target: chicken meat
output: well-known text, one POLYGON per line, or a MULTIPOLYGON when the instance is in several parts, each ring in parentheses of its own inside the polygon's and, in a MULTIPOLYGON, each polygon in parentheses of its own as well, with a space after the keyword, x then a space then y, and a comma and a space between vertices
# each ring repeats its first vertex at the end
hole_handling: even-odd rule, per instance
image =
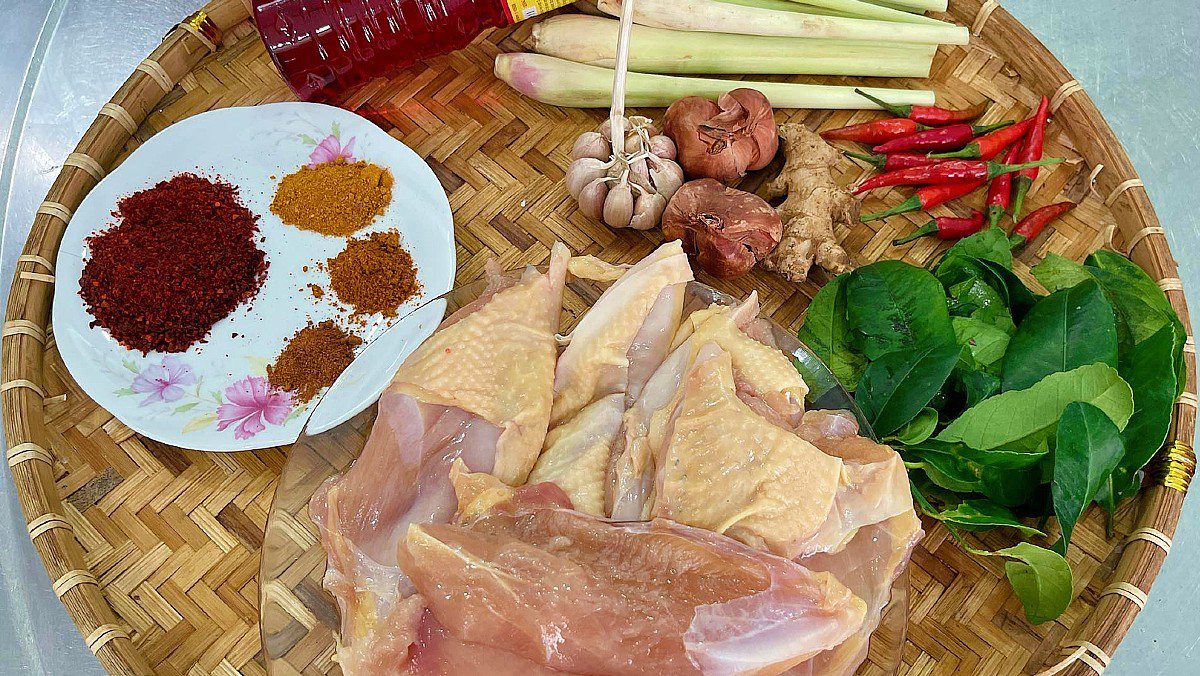
POLYGON ((472 470, 487 472, 512 485, 524 483, 543 446, 552 406, 556 341, 568 255, 565 246, 555 245, 546 274, 529 267, 518 280, 494 276, 492 288, 448 318, 404 362, 380 400, 378 417, 360 457, 348 471, 327 483, 313 496, 309 511, 319 529, 328 560, 325 583, 340 605, 342 626, 337 657, 348 674, 391 673, 403 661, 424 613, 423 605, 398 562, 398 549, 411 524, 448 521, 457 506, 449 475, 450 464, 458 458, 472 470))
POLYGON ((416 658, 433 649, 463 664, 493 664, 498 650, 508 654, 497 662, 507 668, 524 660, 538 667, 574 674, 779 674, 837 646, 860 630, 867 605, 827 572, 812 572, 797 563, 757 550, 717 534, 660 519, 635 523, 611 523, 569 508, 566 496, 549 483, 513 489, 460 475, 458 486, 470 481, 456 524, 414 524, 401 544, 401 564, 428 605, 429 623, 437 622, 413 648, 416 658))

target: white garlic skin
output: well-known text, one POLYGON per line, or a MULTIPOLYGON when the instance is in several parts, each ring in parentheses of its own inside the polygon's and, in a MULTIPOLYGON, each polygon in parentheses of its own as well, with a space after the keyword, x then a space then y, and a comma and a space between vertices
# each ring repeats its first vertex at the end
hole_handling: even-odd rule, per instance
POLYGON ((684 182, 683 170, 675 161, 651 155, 649 168, 651 178, 657 192, 669 201, 684 182))
POLYGON ((677 149, 673 141, 668 137, 664 135, 657 135, 650 138, 648 144, 650 152, 658 157, 669 160, 675 160, 677 156, 677 149))
POLYGON ((611 145, 605 137, 597 132, 583 132, 576 140, 571 152, 571 160, 578 160, 582 158, 592 158, 606 162, 611 156, 611 145))
POLYGON ((609 178, 600 176, 583 187, 577 198, 580 210, 585 216, 595 219, 602 219, 605 204, 609 191, 609 178))
POLYGON ((603 207, 603 221, 611 227, 620 229, 629 227, 634 211, 634 200, 632 187, 627 180, 623 180, 610 188, 603 207))
POLYGON ((565 181, 569 194, 574 198, 578 199, 581 191, 584 187, 596 179, 606 176, 610 168, 610 162, 590 157, 582 157, 572 162, 565 175, 565 181))
POLYGON ((660 223, 667 204, 667 199, 657 192, 645 192, 637 197, 634 204, 634 212, 629 227, 636 230, 647 230, 657 227, 660 223))

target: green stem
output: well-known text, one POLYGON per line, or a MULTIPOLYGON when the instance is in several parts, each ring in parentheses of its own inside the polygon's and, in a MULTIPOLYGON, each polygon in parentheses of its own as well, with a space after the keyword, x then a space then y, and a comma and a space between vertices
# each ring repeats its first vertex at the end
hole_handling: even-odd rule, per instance
POLYGON ((930 154, 929 157, 933 159, 979 159, 981 156, 981 149, 978 143, 972 142, 960 150, 956 151, 942 153, 930 154))
POLYGON ((883 109, 898 117, 907 118, 912 112, 912 105, 896 105, 887 102, 860 89, 856 88, 854 92, 880 106, 883 109))
POLYGON ((845 151, 845 154, 850 157, 857 159, 872 165, 882 170, 886 165, 887 160, 886 156, 845 151))
POLYGON ((913 241, 919 238, 937 233, 938 227, 936 219, 918 228, 908 235, 904 237, 893 240, 893 246, 899 246, 913 241))
POLYGON ((1048 158, 1044 159, 1020 164, 1007 164, 991 162, 988 163, 988 180, 993 179, 1003 174, 1021 171, 1025 169, 1053 165, 1063 162, 1065 158, 1048 158))
POLYGON ((1014 193, 1012 206, 1012 210, 1014 222, 1019 221, 1019 215, 1022 209, 1024 201, 1032 185, 1033 181, 1026 176, 1020 176, 1016 178, 1014 186, 1014 193))
POLYGON ((920 196, 914 195, 901 203, 885 211, 872 214, 863 215, 859 218, 861 222, 867 222, 917 210, 921 208, 920 196))

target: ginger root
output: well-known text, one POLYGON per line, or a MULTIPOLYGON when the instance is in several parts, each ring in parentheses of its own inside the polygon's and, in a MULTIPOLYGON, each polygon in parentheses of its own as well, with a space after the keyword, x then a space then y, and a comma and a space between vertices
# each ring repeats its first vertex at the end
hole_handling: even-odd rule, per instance
POLYGON ((836 223, 852 224, 857 222, 859 205, 849 191, 837 185, 831 172, 841 159, 840 154, 817 134, 801 124, 784 124, 778 126, 786 161, 780 173, 767 187, 770 197, 788 196, 777 210, 784 223, 783 236, 778 246, 762 264, 792 282, 805 282, 813 263, 833 274, 839 274, 851 268, 851 259, 835 237, 834 227, 836 223))

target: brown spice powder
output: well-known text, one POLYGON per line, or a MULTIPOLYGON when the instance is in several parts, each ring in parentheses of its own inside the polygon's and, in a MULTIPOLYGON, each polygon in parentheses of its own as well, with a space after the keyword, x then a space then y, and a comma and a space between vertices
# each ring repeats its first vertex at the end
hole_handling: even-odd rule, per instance
POLYGON ((344 250, 335 257, 328 260, 326 266, 330 275, 331 286, 340 301, 350 306, 354 315, 367 315, 380 313, 388 317, 395 317, 399 306, 420 292, 421 286, 417 276, 417 270, 410 254, 400 244, 398 231, 375 232, 366 237, 350 240, 344 250))
POLYGON ((269 209, 285 223, 303 229, 335 236, 348 236, 369 224, 386 209, 392 198, 393 177, 389 170, 365 161, 348 162, 340 158, 334 161, 304 167, 284 177, 279 184, 269 209))
POLYGON ((346 332, 329 319, 315 325, 311 324, 295 333, 273 364, 267 367, 268 380, 271 385, 282 390, 294 392, 301 402, 307 402, 324 388, 330 386, 354 359, 354 350, 362 343, 362 339, 346 332))

